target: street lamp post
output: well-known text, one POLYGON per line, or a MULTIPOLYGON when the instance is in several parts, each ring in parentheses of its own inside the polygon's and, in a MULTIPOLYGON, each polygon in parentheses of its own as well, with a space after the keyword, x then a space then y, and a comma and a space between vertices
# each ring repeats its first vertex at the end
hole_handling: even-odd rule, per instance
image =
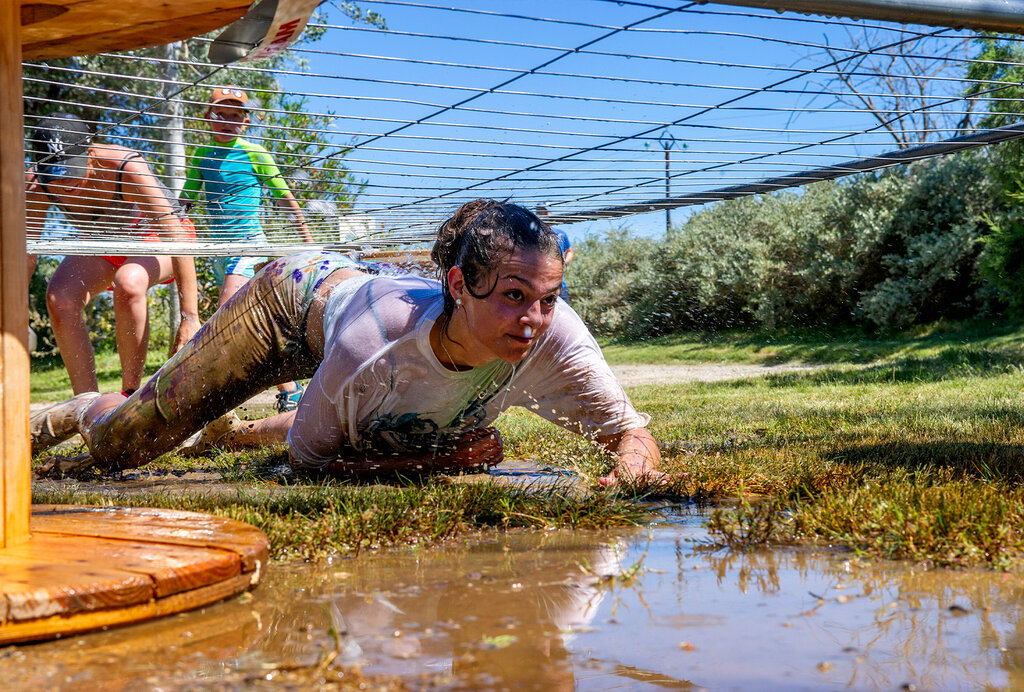
MULTIPOLYGON (((670 183, 670 175, 671 161, 670 152, 676 143, 676 138, 666 129, 658 140, 662 147, 664 152, 665 174, 665 198, 667 199, 671 196, 670 183)), ((671 209, 666 205, 666 236, 671 232, 671 209)))

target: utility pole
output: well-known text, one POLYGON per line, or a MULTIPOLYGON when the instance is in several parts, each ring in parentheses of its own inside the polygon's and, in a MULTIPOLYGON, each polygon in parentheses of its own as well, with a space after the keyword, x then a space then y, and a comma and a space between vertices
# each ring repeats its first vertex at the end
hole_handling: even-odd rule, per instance
MULTIPOLYGON (((185 167, 185 156, 183 104, 180 98, 176 96, 167 100, 166 111, 168 128, 167 140, 165 144, 165 183, 175 196, 179 196, 184 183, 185 167)), ((163 83, 161 90, 163 95, 172 93, 178 89, 179 65, 183 55, 183 42, 168 43, 164 48, 164 57, 168 60, 163 65, 162 75, 163 83)), ((168 290, 168 316, 172 341, 180 323, 181 317, 178 293, 175 287, 168 290)))
MULTIPOLYGON (((667 199, 671 196, 670 181, 671 159, 670 151, 676 145, 676 138, 666 129, 658 140, 662 147, 664 152, 665 178, 665 198, 667 199)), ((670 208, 666 206, 666 237, 671 233, 671 212, 670 208)))

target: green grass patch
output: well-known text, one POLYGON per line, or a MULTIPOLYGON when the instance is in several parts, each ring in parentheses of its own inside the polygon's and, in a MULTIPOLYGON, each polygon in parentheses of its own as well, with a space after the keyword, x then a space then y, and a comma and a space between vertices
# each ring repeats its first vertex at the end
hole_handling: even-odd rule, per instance
MULTIPOLYGON (((69 379, 60 355, 47 355, 32 357, 30 381, 31 402, 59 401, 73 396, 69 379)), ((121 368, 118 356, 115 352, 103 351, 96 354, 96 371, 100 392, 115 392, 121 390, 121 368)), ((166 350, 151 348, 147 354, 144 379, 156 372, 166 359, 166 350)))
POLYGON ((738 382, 633 388, 634 403, 654 416, 652 431, 662 442, 668 466, 691 473, 685 492, 710 498, 743 497, 750 501, 716 510, 710 523, 714 538, 726 546, 751 546, 807 542, 844 546, 865 555, 959 566, 984 564, 1002 568, 1023 563, 1024 545, 1017 532, 1024 514, 1024 375, 1016 366, 968 363, 939 354, 904 368, 853 369, 846 367, 738 382))
POLYGON ((853 329, 828 331, 791 329, 752 334, 743 332, 687 333, 634 342, 601 342, 606 358, 612 364, 701 364, 707 363, 768 365, 786 363, 823 364, 870 364, 917 358, 926 359, 945 353, 949 357, 961 348, 1021 356, 1024 352, 1024 322, 1003 320, 999 322, 940 322, 895 333, 880 335, 853 329))
POLYGON ((472 531, 523 528, 601 528, 636 523, 647 513, 637 504, 611 494, 581 494, 555 488, 544 489, 501 486, 493 482, 473 483, 452 483, 438 477, 421 482, 399 481, 387 484, 357 485, 332 481, 286 486, 256 482, 230 493, 195 492, 152 494, 92 490, 74 486, 56 490, 36 490, 32 502, 130 506, 152 506, 217 514, 250 523, 268 534, 274 558, 316 559, 337 554, 353 554, 386 547, 432 544, 472 531))
MULTIPOLYGON (((884 338, 839 334, 835 344, 807 333, 769 343, 759 336, 721 335, 709 340, 682 336, 651 343, 609 346, 621 363, 662 362, 672 354, 706 347, 738 362, 757 362, 757 358, 799 359, 827 364, 814 370, 747 380, 634 387, 628 390, 638 408, 652 415, 651 430, 662 446, 666 470, 676 475, 663 493, 719 503, 709 520, 714 541, 737 548, 782 544, 845 546, 856 554, 955 566, 984 565, 1001 568, 1024 566, 1024 413, 1024 325, 942 324, 884 338)), ((202 467, 243 488, 227 495, 140 496, 83 487, 52 495, 36 493, 35 501, 142 503, 220 513, 257 524, 271 535, 276 555, 309 557, 381 546, 429 543, 468 531, 525 527, 606 526, 637 521, 645 509, 627 493, 570 492, 427 480, 367 485, 300 481, 280 472, 285 457, 278 450, 252 455, 226 454, 197 462, 168 456, 151 465, 156 473, 181 473, 202 467)), ((571 470, 590 482, 608 470, 612 460, 584 440, 522 410, 511 410, 498 421, 509 457, 571 470)))

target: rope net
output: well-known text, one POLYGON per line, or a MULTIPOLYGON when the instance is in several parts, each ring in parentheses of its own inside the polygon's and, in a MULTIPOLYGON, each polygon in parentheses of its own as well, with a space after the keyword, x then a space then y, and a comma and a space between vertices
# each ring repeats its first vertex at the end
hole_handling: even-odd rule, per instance
MULTIPOLYGON (((251 97, 251 122, 242 137, 268 151, 284 184, 299 202, 301 216, 272 193, 266 177, 219 193, 201 190, 188 214, 198 229, 195 242, 169 236, 159 221, 171 211, 111 173, 94 191, 47 190, 62 201, 66 215, 38 211, 28 219, 29 252, 60 254, 280 255, 305 247, 300 220, 318 246, 341 249, 375 249, 422 244, 459 204, 478 197, 506 198, 530 208, 545 207, 559 224, 628 217, 758 193, 941 154, 1024 134, 1012 125, 996 137, 977 137, 979 116, 999 111, 1002 92, 1014 84, 969 78, 978 53, 975 34, 964 30, 838 19, 698 3, 577 0, 555 3, 524 0, 504 12, 494 4, 464 1, 442 5, 423 2, 326 3, 310 23, 302 39, 276 60, 220 66, 205 59, 213 37, 202 37, 162 48, 25 64, 27 166, 47 164, 48 144, 38 131, 52 113, 70 113, 90 125, 95 143, 121 146, 142 153, 153 175, 177 197, 198 147, 214 145, 206 112, 212 88, 237 84, 251 97), (257 219, 265 235, 238 235, 236 222, 257 219), (224 195, 241 200, 215 214, 224 195), (134 211, 109 212, 113 199, 134 211)), ((82 185, 73 167, 63 185, 82 185)))

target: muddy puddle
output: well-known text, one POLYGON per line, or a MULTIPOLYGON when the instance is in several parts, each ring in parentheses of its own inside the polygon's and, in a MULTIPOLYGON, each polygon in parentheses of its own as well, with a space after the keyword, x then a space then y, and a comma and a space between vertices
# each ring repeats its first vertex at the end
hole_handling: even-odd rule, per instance
POLYGON ((450 689, 597 690, 721 689, 728 690, 885 690, 1024 689, 1024 579, 987 571, 937 571, 853 562, 849 555, 785 551, 742 553, 707 548, 701 514, 680 508, 648 527, 613 532, 553 531, 489 536, 430 549, 335 560, 328 564, 273 564, 258 590, 232 601, 162 621, 40 644, 0 649, 0 679, 8 690, 316 689, 320 679, 367 684, 389 679, 391 687, 450 689))

